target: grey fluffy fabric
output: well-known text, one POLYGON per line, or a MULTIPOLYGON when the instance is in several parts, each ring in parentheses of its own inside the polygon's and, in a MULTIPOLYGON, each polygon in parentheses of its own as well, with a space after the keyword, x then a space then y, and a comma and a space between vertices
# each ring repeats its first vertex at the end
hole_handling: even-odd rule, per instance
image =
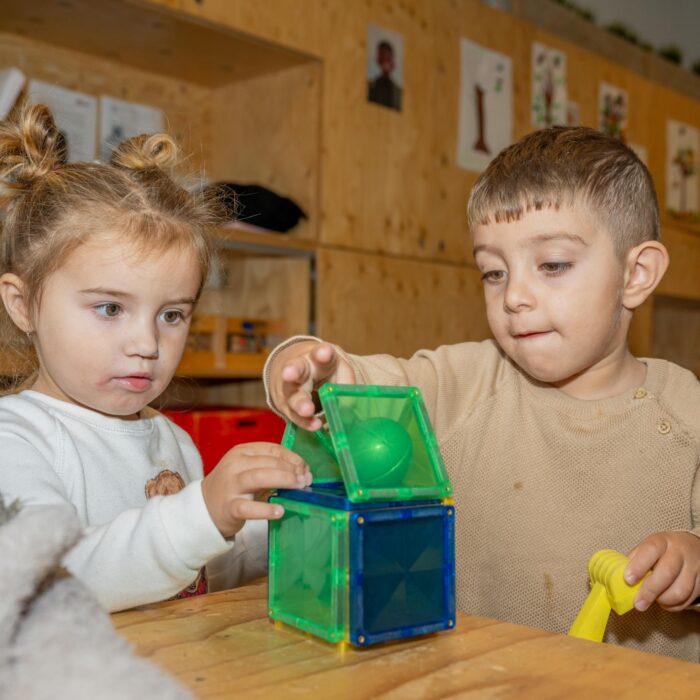
POLYGON ((4 700, 84 700, 96 698, 103 700, 146 698, 150 700, 192 700, 192 696, 172 678, 148 662, 135 656, 113 629, 108 616, 88 589, 79 581, 65 573, 59 566, 64 554, 80 537, 79 523, 71 510, 60 507, 28 507, 21 510, 5 507, 0 496, 0 697, 4 700))

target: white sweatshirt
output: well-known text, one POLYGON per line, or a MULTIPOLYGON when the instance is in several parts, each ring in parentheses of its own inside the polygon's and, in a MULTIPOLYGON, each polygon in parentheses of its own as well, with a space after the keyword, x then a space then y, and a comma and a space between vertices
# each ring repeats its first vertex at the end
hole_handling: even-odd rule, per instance
POLYGON ((7 503, 17 498, 26 507, 55 504, 74 508, 84 528, 84 537, 65 559, 63 564, 93 590, 105 608, 114 611, 169 598, 192 582, 206 563, 210 591, 228 587, 265 573, 267 565, 267 522, 251 521, 230 541, 223 538, 210 517, 201 493, 202 461, 188 434, 156 411, 147 407, 138 421, 110 417, 30 390, 0 398, 0 493, 7 503), (179 474, 186 485, 179 493, 146 499, 145 484, 165 470, 179 474))

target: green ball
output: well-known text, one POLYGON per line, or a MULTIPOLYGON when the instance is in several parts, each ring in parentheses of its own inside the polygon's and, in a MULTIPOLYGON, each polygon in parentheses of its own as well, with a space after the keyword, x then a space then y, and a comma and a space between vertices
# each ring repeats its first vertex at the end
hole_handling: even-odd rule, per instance
POLYGON ((403 481, 411 465, 413 454, 412 440, 401 424, 388 418, 378 417, 360 422, 353 426, 348 435, 349 448, 362 486, 370 488, 383 488, 404 486, 403 481))

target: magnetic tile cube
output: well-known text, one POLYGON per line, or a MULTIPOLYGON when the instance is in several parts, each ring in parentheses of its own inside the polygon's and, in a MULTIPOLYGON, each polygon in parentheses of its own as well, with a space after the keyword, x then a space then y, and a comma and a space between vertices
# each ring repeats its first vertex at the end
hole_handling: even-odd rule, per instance
POLYGON ((269 613, 271 617, 332 642, 346 641, 361 646, 448 629, 454 626, 454 508, 437 501, 417 503, 351 503, 341 486, 281 492, 271 500, 285 506, 285 517, 270 523, 269 613))
POLYGON ((283 519, 270 522, 269 563, 269 616, 332 642, 350 642, 358 647, 452 628, 455 622, 454 509, 450 497, 452 489, 418 388, 326 384, 318 391, 328 425, 314 434, 288 424, 282 444, 303 457, 314 475, 314 485, 307 489, 281 491, 270 500, 285 506, 283 519))

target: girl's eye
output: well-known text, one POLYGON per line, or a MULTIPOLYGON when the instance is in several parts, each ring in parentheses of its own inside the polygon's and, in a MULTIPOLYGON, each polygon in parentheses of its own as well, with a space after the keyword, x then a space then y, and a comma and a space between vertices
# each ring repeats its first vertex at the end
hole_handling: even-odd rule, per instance
POLYGON ((554 276, 562 274, 573 266, 573 264, 569 262, 545 262, 540 267, 547 275, 554 276))
POLYGON ((114 303, 105 303, 94 307, 97 313, 102 316, 112 318, 118 316, 121 311, 121 305, 114 303))
POLYGON ((160 315, 163 321, 168 324, 173 324, 185 318, 183 312, 178 310, 166 310, 160 315))
POLYGON ((482 274, 481 279, 484 282, 496 283, 505 280, 506 271, 498 270, 491 270, 493 271, 488 271, 482 274))

